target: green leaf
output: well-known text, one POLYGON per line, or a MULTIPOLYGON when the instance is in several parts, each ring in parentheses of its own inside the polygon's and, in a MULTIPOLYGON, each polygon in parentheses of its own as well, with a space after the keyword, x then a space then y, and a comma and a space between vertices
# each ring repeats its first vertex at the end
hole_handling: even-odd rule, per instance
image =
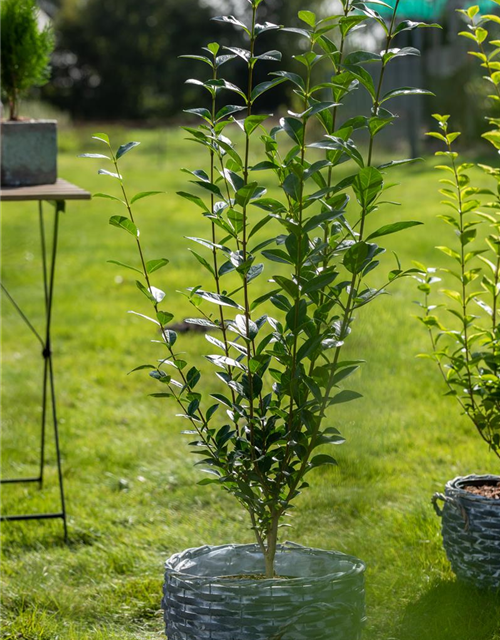
POLYGON ((298 34, 311 40, 311 35, 312 35, 310 31, 306 29, 291 27, 286 27, 281 29, 282 32, 298 34))
POLYGON ((111 260, 106 261, 111 264, 113 264, 132 270, 142 275, 142 271, 132 266, 126 264, 119 261, 111 260))
POLYGON ((214 62, 205 56, 197 55, 193 55, 185 54, 185 55, 178 56, 183 59, 190 59, 194 60, 201 61, 207 64, 211 67, 213 68, 214 62))
POLYGON ((303 290, 303 294, 309 294, 319 290, 323 290, 336 279, 338 274, 335 272, 323 272, 310 280, 304 285, 303 290))
POLYGON ((189 251, 193 254, 200 264, 202 264, 215 278, 215 273, 213 268, 211 264, 203 257, 193 250, 189 248, 189 251))
POLYGON ((270 81, 266 81, 259 84, 254 88, 251 94, 251 101, 253 102, 260 96, 271 89, 286 81, 286 78, 281 77, 270 81))
POLYGON ((380 105, 381 104, 393 98, 404 96, 415 95, 429 95, 434 96, 435 94, 430 91, 417 88, 407 87, 403 87, 396 89, 392 90, 385 94, 380 101, 380 105))
POLYGON ((147 364, 146 365, 142 365, 135 368, 130 371, 129 371, 127 375, 129 375, 132 373, 143 370, 154 370, 157 368, 153 365, 147 364))
POLYGON ((138 237, 138 230, 136 226, 129 218, 122 216, 112 216, 109 221, 109 224, 125 230, 135 237, 138 237))
POLYGON ((461 261, 461 257, 460 254, 450 248, 446 246, 437 246, 436 248, 446 255, 453 258, 459 262, 461 261))
POLYGON ((254 58, 255 60, 272 61, 277 62, 281 62, 282 58, 282 53, 276 50, 271 50, 259 55, 254 58))
POLYGON ((346 56, 344 63, 346 65, 356 65, 363 64, 380 61, 381 55, 373 52, 363 51, 354 51, 346 56))
POLYGON ((275 30, 279 30, 280 26, 276 24, 268 22, 266 22, 262 24, 256 24, 255 26, 255 30, 256 36, 260 36, 259 35, 268 31, 275 30))
POLYGON ((164 194, 166 192, 160 191, 150 191, 146 192, 141 192, 135 195, 131 200, 130 204, 133 204, 139 200, 143 199, 144 198, 149 197, 160 194, 164 194))
POLYGON ((301 76, 295 73, 288 72, 284 71, 277 71, 270 74, 271 75, 279 76, 282 79, 279 81, 283 81, 287 80, 291 82, 304 91, 306 89, 304 81, 301 76))
POLYGON ((146 288, 140 281, 136 281, 136 286, 151 302, 155 303, 159 303, 165 298, 165 293, 161 290, 155 287, 151 286, 150 289, 146 288))
POLYGON ((311 467, 314 468, 326 465, 338 465, 337 461, 332 457, 328 455, 324 454, 320 454, 313 457, 310 463, 311 467))
POLYGON ((200 372, 197 368, 193 366, 188 372, 186 376, 186 378, 188 386, 192 389, 196 386, 199 381, 201 377, 201 373, 200 372))
POLYGON ((392 48, 384 52, 383 57, 383 63, 386 64, 391 60, 399 57, 414 56, 420 56, 420 51, 413 47, 405 47, 401 48, 392 48))
POLYGON ((207 49, 216 57, 220 50, 220 46, 218 43, 214 42, 213 43, 209 43, 207 46, 207 49))
POLYGON ((122 176, 116 173, 108 171, 103 169, 99 169, 98 171, 98 175, 104 175, 112 177, 119 180, 122 180, 122 176))
POLYGON ((371 117, 368 121, 368 126, 370 133, 373 138, 376 134, 384 128, 389 125, 395 120, 395 116, 391 115, 388 117, 381 117, 379 112, 379 115, 371 117))
POLYGON ((107 134, 105 133, 95 133, 92 135, 92 139, 93 139, 103 142, 109 146, 109 138, 107 134))
POLYGON ((233 25, 238 27, 242 29, 250 36, 251 34, 249 29, 245 25, 232 15, 227 15, 225 16, 217 16, 212 18, 212 20, 221 22, 233 25))
POLYGON ((160 259, 152 260, 146 262, 146 267, 148 274, 150 274, 160 269, 169 264, 169 260, 164 258, 160 259))
POLYGON ((264 121, 270 117, 269 115, 251 115, 246 118, 244 122, 244 128, 247 135, 250 136, 264 121))
POLYGON ((360 205, 366 209, 375 199, 382 190, 384 182, 383 181, 383 176, 379 170, 371 166, 360 169, 353 183, 353 189, 360 205))
POLYGON ((247 206, 250 201, 252 200, 259 190, 258 182, 253 182, 245 185, 236 192, 235 197, 237 204, 243 208, 247 206))
POLYGON ((119 202, 124 205, 126 204, 124 201, 117 197, 113 195, 102 193, 95 193, 97 194, 93 194, 93 198, 99 198, 110 199, 119 202))
POLYGON ((226 105, 217 112, 216 117, 216 121, 218 121, 225 117, 241 111, 245 111, 246 107, 237 105, 226 105))
POLYGON ((359 26, 363 22, 368 18, 363 15, 352 15, 346 16, 341 18, 339 22, 342 36, 345 38, 349 32, 359 26))
POLYGON ((394 36, 404 31, 411 31, 418 28, 437 28, 441 29, 442 28, 439 24, 435 23, 427 23, 408 20, 403 20, 397 27, 394 31, 394 36))
POLYGON ((346 65, 346 69, 367 89, 371 96, 375 101, 376 97, 376 90, 374 84, 373 79, 369 72, 363 67, 355 65, 346 65))
POLYGON ((316 25, 316 16, 313 12, 304 10, 305 11, 299 11, 298 16, 300 20, 304 22, 310 26, 314 29, 316 25))
POLYGON ((251 304, 251 311, 255 310, 260 305, 279 293, 280 292, 279 288, 274 290, 270 291, 254 300, 251 304))
POLYGON ((492 145, 493 144, 496 149, 500 149, 500 130, 493 130, 482 134, 482 137, 489 141, 492 145))
POLYGON ((296 118, 292 117, 287 117, 282 119, 281 123, 285 131, 294 142, 295 142, 300 146, 302 146, 304 142, 304 125, 302 121, 296 118))
POLYGON ((383 226, 373 233, 367 238, 367 241, 380 237, 396 233, 405 229, 424 224, 422 222, 414 221, 401 221, 383 226))
POLYGON ((186 192, 177 192, 177 196, 178 195, 192 202, 202 209, 202 210, 207 213, 211 213, 209 209, 202 199, 198 196, 193 195, 186 192))
POLYGON ((116 158, 117 160, 134 148, 141 144, 139 143, 141 142, 130 142, 120 146, 116 154, 116 158))
POLYGON ((236 308, 241 310, 244 308, 227 296, 215 293, 207 292, 201 289, 194 290, 192 289, 188 289, 189 291, 193 291, 195 295, 196 295, 209 302, 215 303, 220 306, 226 306, 236 308))
POLYGON ((298 288, 296 284, 290 279, 283 276, 273 276, 273 280, 284 290, 293 298, 297 298, 298 294, 298 288))
POLYGON ((167 345, 171 347, 174 345, 177 339, 177 334, 174 330, 164 329, 162 333, 163 336, 167 345))
POLYGON ((101 154, 91 153, 87 153, 85 154, 79 154, 78 157, 82 158, 101 159, 105 159, 110 160, 112 159, 108 156, 101 154))
POLYGON ((262 255, 272 261, 275 262, 287 264, 293 264, 288 254, 284 251, 280 249, 272 249, 270 250, 266 250, 262 251, 262 255))
POLYGON ((354 391, 344 390, 338 394, 331 400, 330 404, 337 404, 349 402, 357 399, 362 397, 362 395, 354 391))
POLYGON ((343 263, 344 267, 352 274, 358 274, 366 267, 369 262, 369 260, 373 253, 373 245, 370 245, 362 241, 354 244, 348 249, 344 256, 343 263))
POLYGON ((174 318, 174 315, 171 313, 163 311, 158 311, 157 314, 157 318, 160 324, 164 327, 174 318))
POLYGON ((241 97, 247 102, 247 97, 243 90, 236 85, 228 81, 221 79, 216 80, 210 80, 206 83, 209 87, 213 87, 217 89, 224 89, 232 92, 237 94, 241 97))
POLYGON ((298 177, 294 174, 290 173, 285 180, 283 184, 283 189, 287 195, 288 195, 297 202, 299 202, 301 198, 302 192, 301 183, 298 177))

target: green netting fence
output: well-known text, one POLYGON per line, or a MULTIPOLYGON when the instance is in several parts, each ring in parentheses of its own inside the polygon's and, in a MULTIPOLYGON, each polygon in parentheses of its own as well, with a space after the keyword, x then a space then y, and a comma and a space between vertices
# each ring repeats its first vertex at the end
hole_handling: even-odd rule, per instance
MULTIPOLYGON (((438 20, 450 3, 450 0, 401 0, 399 10, 399 15, 408 19, 429 20, 438 20)), ((498 9, 498 5, 491 0, 465 0, 457 7, 457 3, 453 2, 453 8, 468 8, 473 5, 479 5, 482 12, 493 12, 494 8, 498 9)), ((383 15, 390 15, 390 9, 373 5, 373 8, 383 15)), ((396 0, 383 0, 388 4, 394 6, 396 0)))

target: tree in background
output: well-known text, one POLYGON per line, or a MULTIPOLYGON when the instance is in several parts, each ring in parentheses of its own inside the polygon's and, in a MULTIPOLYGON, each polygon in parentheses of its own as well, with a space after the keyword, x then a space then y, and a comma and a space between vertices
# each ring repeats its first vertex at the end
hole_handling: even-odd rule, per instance
MULTIPOLYGON (((207 33, 206 24, 211 14, 209 9, 200 7, 198 0, 136 0, 62 0, 60 11, 56 14, 55 23, 58 40, 54 64, 54 81, 45 94, 48 99, 78 118, 133 119, 172 115, 193 89, 183 86, 185 75, 185 62, 178 59, 178 51, 191 51, 215 36, 207 33)), ((219 30, 219 26, 213 23, 214 32, 219 30)))
MULTIPOLYGON (((234 45, 234 37, 216 21, 210 21, 210 17, 221 13, 223 8, 216 2, 202 3, 198 0, 131 0, 59 0, 60 9, 55 15, 55 23, 58 40, 54 64, 54 82, 44 92, 46 98, 76 118, 113 119, 149 119, 170 117, 178 113, 180 104, 189 106, 196 101, 196 89, 183 83, 192 72, 184 60, 178 58, 178 52, 190 53, 214 40, 234 45)), ((285 25, 297 24, 298 0, 273 0, 262 19, 285 25)), ((262 108, 275 108, 283 98, 283 93, 275 92, 269 95, 268 103, 262 108)), ((275 32, 269 39, 270 48, 285 44, 275 32)), ((230 5, 237 14, 246 4, 242 0, 230 1, 230 5)), ((235 80, 238 74, 237 65, 234 70, 235 80)))

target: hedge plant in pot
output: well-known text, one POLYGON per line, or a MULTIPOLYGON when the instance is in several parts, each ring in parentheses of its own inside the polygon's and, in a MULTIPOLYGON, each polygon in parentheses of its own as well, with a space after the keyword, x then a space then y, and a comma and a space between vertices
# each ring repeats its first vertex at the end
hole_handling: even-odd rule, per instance
POLYGON ((50 56, 54 46, 54 36, 49 26, 40 31, 38 24, 38 10, 35 0, 2 0, 0 5, 1 35, 0 51, 2 99, 8 108, 9 118, 2 120, 0 128, 1 138, 1 184, 7 186, 22 186, 53 183, 57 180, 57 121, 45 120, 36 121, 21 118, 19 112, 20 100, 32 87, 45 85, 50 76, 49 67, 50 56))
MULTIPOLYGON (((425 275, 418 277, 420 290, 424 293, 422 322, 429 331, 433 352, 428 356, 437 363, 450 395, 456 398, 462 411, 470 420, 492 455, 500 459, 500 326, 498 322, 500 286, 500 170, 486 165, 478 165, 496 184, 493 190, 471 186, 469 173, 474 164, 461 162, 453 144, 460 134, 450 130, 449 116, 435 115, 440 130, 427 134, 443 142, 444 150, 437 153, 445 162, 437 168, 444 172, 441 193, 445 198, 446 209, 439 217, 450 226, 450 243, 437 248, 448 257, 449 267, 440 270, 423 268, 425 275), (437 272, 442 272, 445 286, 441 291, 449 302, 437 304, 431 293, 441 280, 437 272)), ((452 566, 458 577, 483 587, 500 588, 500 475, 467 475, 448 482, 444 494, 434 494, 433 501, 436 511, 442 518, 442 530, 445 549, 452 566)), ((468 30, 460 34, 473 41, 476 46, 470 53, 480 60, 493 95, 491 99, 500 104, 500 64, 495 61, 500 51, 500 41, 492 40, 488 51, 488 33, 484 26, 491 19, 498 23, 498 16, 481 16, 476 5, 462 12, 468 21, 468 30)), ((488 118, 492 130, 484 134, 484 138, 500 150, 500 119, 488 118)))
POLYGON ((189 56, 207 65, 207 80, 189 80, 207 95, 203 106, 188 112, 201 120, 199 127, 186 127, 191 139, 205 151, 201 167, 187 170, 191 186, 178 194, 190 202, 209 232, 191 239, 193 258, 200 263, 200 280, 184 293, 195 311, 186 322, 206 330, 206 358, 215 368, 215 379, 203 382, 197 364, 188 364, 179 349, 170 299, 155 283, 158 270, 168 267, 168 259, 148 256, 137 226, 136 202, 159 192, 128 195, 119 159, 139 143, 124 144, 115 153, 105 133, 94 136, 106 146, 106 153, 84 155, 111 160, 112 166, 99 172, 119 181, 120 195, 95 194, 118 201, 125 211, 112 217, 109 223, 133 235, 138 251, 138 263, 127 267, 138 273, 137 286, 151 306, 151 313, 136 312, 157 330, 159 361, 138 366, 158 382, 157 397, 172 400, 187 423, 192 447, 208 477, 199 484, 216 484, 233 496, 248 513, 256 544, 197 548, 175 555, 167 562, 164 602, 167 636, 173 640, 298 638, 352 640, 359 638, 364 617, 364 564, 354 557, 280 542, 279 531, 315 469, 336 463, 330 448, 344 441, 335 424, 335 408, 360 397, 346 383, 362 362, 354 352, 344 353, 356 316, 385 292, 387 286, 416 271, 404 271, 392 255, 385 276, 373 277, 385 260, 379 239, 420 223, 400 220, 382 226, 379 215, 388 187, 386 173, 397 161, 374 165, 376 135, 397 117, 388 110, 392 98, 426 92, 416 88, 389 89, 383 86, 385 70, 397 56, 418 55, 416 49, 393 46, 399 33, 427 25, 397 20, 398 1, 389 24, 364 2, 343 0, 343 13, 320 20, 308 10, 299 14, 303 27, 286 29, 297 42, 296 71, 276 71, 264 83, 254 83, 254 69, 268 61, 281 62, 280 52, 264 47, 279 26, 258 21, 260 0, 252 0, 248 25, 229 15, 218 19, 246 33, 248 49, 209 44, 202 55, 189 56), (259 97, 286 81, 293 85, 296 110, 277 122, 259 111, 259 97), (378 22, 386 34, 382 53, 346 52, 349 35, 368 21, 378 22), (355 90, 366 91, 372 100, 372 112, 346 120, 342 113, 342 102, 355 90), (243 64, 247 67, 242 88, 223 79, 223 64, 243 64), (366 146, 359 149, 352 137, 363 134, 366 146), (364 66, 372 64, 376 82, 364 66))

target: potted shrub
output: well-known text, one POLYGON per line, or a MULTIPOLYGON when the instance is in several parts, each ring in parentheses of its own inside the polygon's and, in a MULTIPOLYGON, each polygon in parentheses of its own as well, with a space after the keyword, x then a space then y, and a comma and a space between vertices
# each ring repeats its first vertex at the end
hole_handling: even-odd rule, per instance
MULTIPOLYGON (((436 247, 449 258, 450 266, 445 269, 423 269, 423 275, 418 277, 420 290, 424 295, 421 320, 429 332, 433 352, 428 356, 438 364, 449 394, 455 397, 464 414, 470 419, 480 437, 495 457, 500 458, 500 329, 498 322, 500 283, 500 224, 498 220, 500 205, 500 170, 483 164, 477 165, 496 182, 494 191, 471 186, 469 170, 475 165, 461 162, 453 144, 460 134, 449 129, 449 116, 435 115, 440 130, 427 134, 443 142, 444 149, 436 154, 444 160, 438 169, 444 172, 442 193, 447 207, 439 217, 450 226, 450 244, 436 247), (447 301, 438 305, 431 297, 432 288, 441 281, 438 272, 447 280, 442 291, 447 301), (487 196, 486 203, 478 200, 483 195, 487 196)), ((500 475, 467 475, 448 482, 444 493, 434 494, 433 501, 436 511, 441 518, 444 546, 453 569, 458 577, 483 587, 500 587, 500 475)), ((484 26, 491 19, 498 23, 498 16, 480 16, 478 6, 461 11, 469 21, 468 30, 459 34, 473 41, 477 47, 470 53, 480 60, 493 94, 494 103, 500 103, 500 85, 499 63, 495 61, 500 51, 500 41, 492 40, 488 51, 488 33, 484 26)), ((492 129, 482 136, 500 150, 500 119, 488 118, 492 129)))
POLYGON ((57 178, 57 121, 22 119, 19 114, 20 99, 30 89, 35 86, 42 86, 49 80, 49 61, 54 45, 53 33, 49 27, 40 30, 38 24, 38 10, 35 0, 2 0, 0 7, 1 31, 0 55, 1 59, 1 78, 2 98, 8 106, 9 119, 2 120, 0 128, 1 138, 1 184, 5 186, 18 186, 54 183, 57 178))
POLYGON ((298 39, 297 72, 275 71, 266 82, 254 83, 254 68, 268 61, 281 62, 281 54, 261 44, 280 27, 257 20, 262 0, 252 0, 249 25, 229 15, 218 19, 246 33, 249 49, 208 44, 202 55, 188 56, 206 64, 208 80, 188 80, 205 91, 206 104, 188 112, 202 121, 198 127, 185 127, 191 139, 202 147, 201 168, 184 169, 193 185, 178 194, 189 201, 208 229, 207 237, 189 238, 205 285, 194 284, 185 293, 195 312, 186 322, 206 330, 207 360, 214 365, 216 379, 200 384, 201 371, 180 354, 170 299, 155 283, 157 272, 168 266, 168 259, 148 257, 139 233, 135 203, 159 192, 127 193, 119 159, 139 144, 133 141, 114 151, 107 134, 94 134, 107 151, 83 155, 110 160, 112 167, 98 171, 117 180, 121 195, 98 193, 96 197, 112 198, 124 208, 123 215, 114 215, 109 223, 132 235, 139 251, 137 265, 120 265, 138 273, 137 286, 151 306, 151 313, 135 312, 156 329, 160 352, 157 362, 139 365, 160 385, 154 396, 174 401, 187 425, 199 466, 209 475, 199 484, 216 484, 232 495, 247 512, 256 544, 195 548, 174 556, 166 564, 164 604, 167 635, 173 640, 302 638, 352 640, 359 638, 364 618, 364 562, 345 554, 280 543, 279 531, 307 483, 308 474, 325 465, 336 465, 331 448, 345 441, 333 423, 335 407, 361 397, 346 385, 363 360, 343 356, 356 317, 392 283, 416 270, 403 271, 396 257, 383 286, 374 286, 372 276, 384 261, 379 239, 421 223, 399 220, 382 226, 377 217, 389 187, 385 174, 397 161, 374 165, 375 137, 397 117, 388 110, 393 97, 426 92, 416 88, 386 89, 383 82, 386 68, 397 56, 418 55, 417 50, 392 46, 399 33, 427 25, 396 20, 398 1, 389 24, 361 1, 343 0, 343 13, 320 20, 310 11, 299 12, 303 27, 283 29, 298 39), (287 81, 293 85, 297 108, 278 122, 258 110, 260 96, 287 81), (382 53, 345 52, 349 34, 371 20, 379 23, 386 34, 382 53), (367 91, 372 100, 372 112, 346 120, 342 115, 342 102, 356 89, 367 91), (236 58, 243 59, 247 68, 244 89, 225 80, 221 68, 236 58), (359 149, 352 137, 364 133, 366 146, 359 149), (376 81, 364 67, 373 64, 376 81), (272 189, 269 196, 261 175, 272 189), (324 82, 313 81, 321 72, 324 82))

